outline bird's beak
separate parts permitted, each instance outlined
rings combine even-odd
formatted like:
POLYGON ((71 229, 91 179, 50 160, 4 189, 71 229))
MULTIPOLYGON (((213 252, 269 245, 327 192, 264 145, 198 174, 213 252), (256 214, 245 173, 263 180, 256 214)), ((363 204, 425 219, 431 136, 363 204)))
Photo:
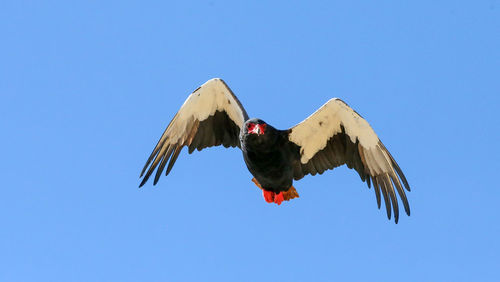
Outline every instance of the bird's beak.
POLYGON ((266 124, 255 124, 255 126, 249 130, 249 133, 254 134, 261 135, 265 134, 266 124))

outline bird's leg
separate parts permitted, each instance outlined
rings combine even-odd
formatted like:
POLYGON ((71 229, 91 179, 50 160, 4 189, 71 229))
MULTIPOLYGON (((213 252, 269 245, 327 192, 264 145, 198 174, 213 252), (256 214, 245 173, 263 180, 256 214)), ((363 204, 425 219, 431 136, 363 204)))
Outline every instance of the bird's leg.
POLYGON ((264 198, 267 203, 271 203, 275 201, 275 193, 271 191, 266 191, 268 190, 263 189, 259 182, 255 179, 257 178, 253 178, 252 181, 258 188, 262 189, 264 198))
POLYGON ((275 194, 274 200, 274 204, 275 202, 278 206, 279 205, 283 202, 284 198, 283 192, 279 192, 281 193, 275 194))
POLYGON ((278 193, 275 193, 271 191, 265 190, 255 178, 253 178, 252 181, 258 187, 263 190, 263 196, 266 202, 269 203, 273 203, 273 202, 279 205, 284 201, 288 201, 295 198, 299 197, 299 196, 296 190, 293 186, 293 185, 286 191, 278 193))
POLYGON ((264 198, 267 203, 271 203, 275 202, 275 198, 276 194, 274 192, 265 190, 263 188, 262 192, 263 190, 263 196, 264 198))
POLYGON ((261 189, 262 189, 264 198, 267 203, 271 203, 275 202, 275 198, 276 194, 274 192, 270 191, 264 189, 256 179, 257 178, 253 178, 252 181, 255 185, 261 189))
POLYGON ((284 201, 288 201, 295 198, 299 197, 299 196, 296 190, 292 185, 287 191, 283 191, 278 194, 275 195, 274 199, 274 203, 278 204, 279 205, 284 201))

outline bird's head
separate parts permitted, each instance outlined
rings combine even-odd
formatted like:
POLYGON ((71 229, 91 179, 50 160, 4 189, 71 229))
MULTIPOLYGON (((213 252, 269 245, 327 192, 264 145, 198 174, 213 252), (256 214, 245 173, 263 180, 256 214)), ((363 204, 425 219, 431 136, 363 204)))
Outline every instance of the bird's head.
POLYGON ((241 133, 240 139, 242 143, 246 143, 246 147, 248 148, 252 147, 255 148, 259 147, 262 151, 262 146, 266 147, 273 146, 276 142, 278 138, 277 130, 273 127, 262 120, 253 118, 245 122, 243 129, 241 133))
POLYGON ((244 125, 244 129, 247 134, 254 134, 258 136, 263 135, 265 135, 267 130, 268 125, 263 121, 259 119, 253 119, 247 120, 244 125))

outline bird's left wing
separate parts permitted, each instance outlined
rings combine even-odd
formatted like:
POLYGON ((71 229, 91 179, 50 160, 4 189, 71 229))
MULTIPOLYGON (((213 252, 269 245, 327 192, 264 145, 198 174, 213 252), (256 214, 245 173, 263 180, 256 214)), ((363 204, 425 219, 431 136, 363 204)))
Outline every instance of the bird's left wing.
POLYGON ((341 100, 334 98, 329 101, 309 117, 289 130, 288 139, 300 148, 300 158, 294 166, 294 177, 297 181, 307 174, 314 175, 339 166, 345 164, 350 168, 356 170, 364 182, 365 180, 370 188, 370 182, 373 183, 379 209, 381 204, 380 189, 382 192, 386 207, 388 218, 391 218, 391 201, 394 211, 394 216, 397 224, 399 215, 398 203, 395 192, 396 188, 403 203, 406 213, 411 214, 403 186, 410 192, 409 185, 402 171, 390 153, 385 147, 367 121, 341 100))
POLYGON ((239 135, 241 127, 248 118, 247 114, 241 103, 222 79, 216 78, 208 81, 193 92, 186 100, 165 130, 146 163, 142 171, 140 176, 143 177, 140 187, 145 184, 157 166, 158 166, 154 181, 155 185, 168 161, 166 173, 168 175, 174 164, 180 152, 184 146, 188 146, 190 154, 196 149, 201 150, 207 147, 222 145, 225 147, 240 147, 239 135))

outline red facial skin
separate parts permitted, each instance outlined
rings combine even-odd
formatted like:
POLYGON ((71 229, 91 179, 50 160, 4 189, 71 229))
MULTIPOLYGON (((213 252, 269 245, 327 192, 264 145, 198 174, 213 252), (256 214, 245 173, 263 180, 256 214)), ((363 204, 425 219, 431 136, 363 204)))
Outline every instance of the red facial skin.
POLYGON ((251 123, 247 124, 247 129, 249 134, 254 134, 261 135, 265 134, 266 126, 266 124, 258 124, 251 123))

